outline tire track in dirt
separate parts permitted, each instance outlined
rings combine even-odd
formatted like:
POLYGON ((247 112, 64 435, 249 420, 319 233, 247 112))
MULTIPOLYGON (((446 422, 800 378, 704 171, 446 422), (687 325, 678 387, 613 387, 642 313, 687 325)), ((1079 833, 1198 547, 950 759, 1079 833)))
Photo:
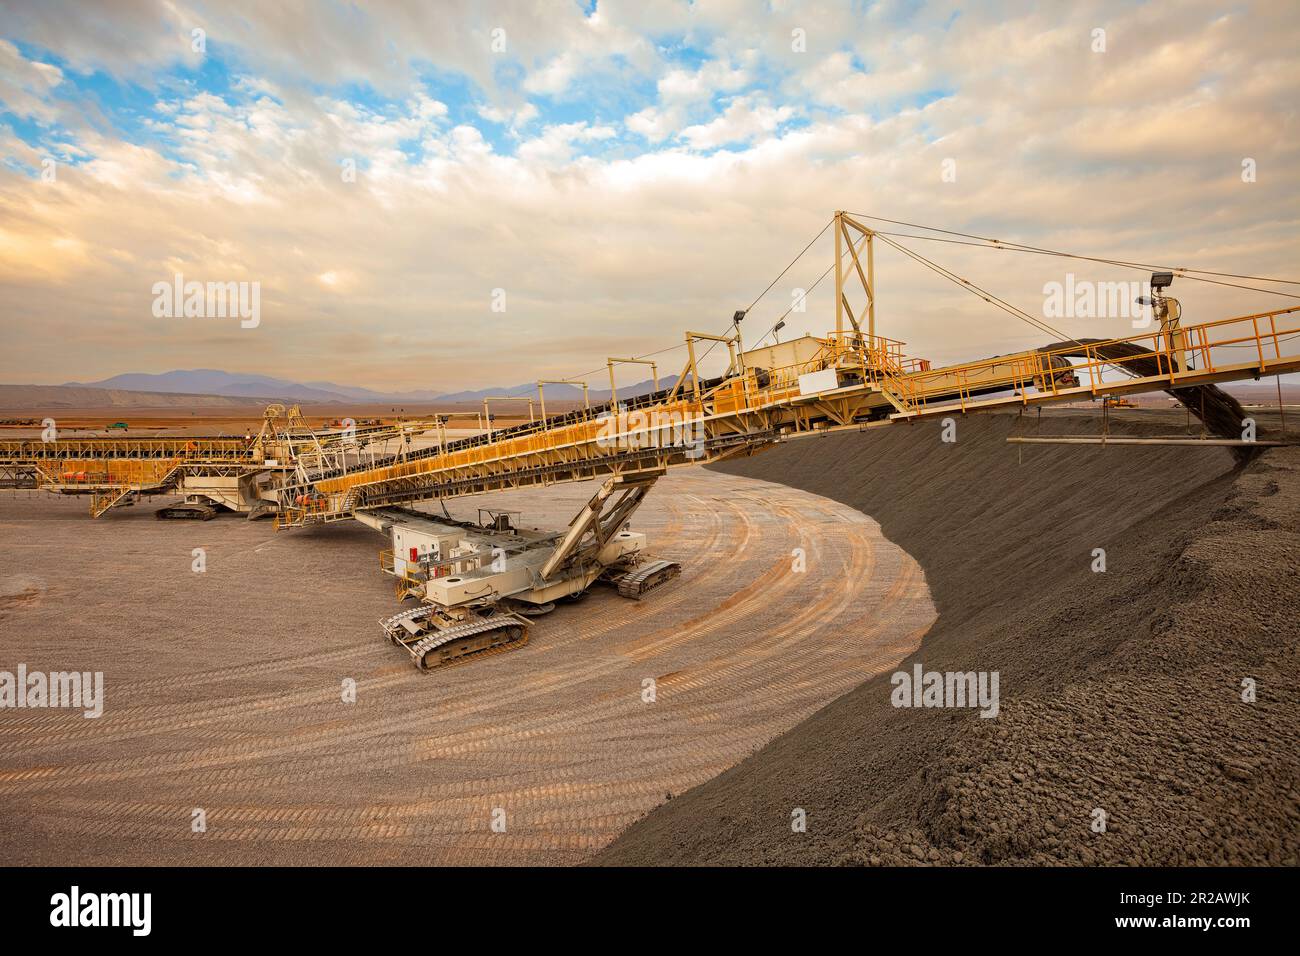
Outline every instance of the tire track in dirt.
MULTIPOLYGON (((196 712, 188 701, 115 710, 109 735, 85 726, 84 721, 73 718, 42 736, 27 734, 15 745, 0 743, 0 754, 18 753, 55 740, 62 742, 90 738, 103 742, 154 732, 193 728, 218 721, 241 712, 289 710, 314 703, 333 703, 338 693, 333 688, 303 691, 295 695, 259 694, 222 698, 209 707, 196 712)), ((307 661, 318 662, 308 656, 271 661, 261 670, 262 665, 248 665, 242 668, 213 670, 180 686, 191 687, 199 683, 227 682, 234 677, 246 677, 301 665, 307 661)), ((632 609, 618 613, 628 603, 619 601, 614 612, 602 615, 598 626, 536 648, 535 653, 554 652, 634 620, 636 613, 632 609)), ((411 672, 398 668, 399 676, 366 683, 364 689, 369 692, 409 683, 411 672)), ((330 660, 373 653, 379 641, 343 650, 325 657, 330 660)), ((713 514, 707 550, 714 549, 723 526, 713 514)), ((655 608, 656 613, 689 599, 689 593, 680 592, 655 608)), ((728 552, 743 554, 748 547, 748 534, 738 542, 727 541, 728 552)), ((49 718, 49 712, 37 712, 20 719, 23 727, 49 718)), ((693 584, 698 585, 725 572, 719 569, 709 569, 693 584)), ((481 698, 480 694, 467 693, 463 696, 481 698)), ((675 503, 668 505, 677 513, 675 503)), ((697 496, 687 496, 702 502, 697 496)))
MULTIPOLYGON (((358 708, 344 714, 322 665, 372 665, 390 650, 380 640, 190 672, 177 685, 161 674, 130 682, 117 726, 24 720, 19 731, 0 718, 0 795, 17 814, 59 839, 92 835, 122 846, 123 859, 147 859, 138 848, 188 841, 191 808, 205 806, 211 839, 231 861, 243 858, 258 844, 294 845, 310 857, 363 861, 373 854, 447 863, 576 862, 666 797, 708 779, 868 675, 889 666, 914 648, 933 614, 917 567, 880 538, 874 522, 833 503, 780 486, 695 471, 665 478, 636 519, 656 553, 684 563, 680 582, 635 604, 600 594, 539 621, 529 647, 478 664, 427 675, 386 668, 358 680, 358 708), (509 832, 493 834, 487 826, 494 806, 508 809, 509 832), (640 702, 642 677, 659 678, 657 703, 640 702), (791 550, 804 548, 809 572, 792 572, 791 550), (150 696, 171 689, 193 698, 150 702, 150 696), (71 762, 76 747, 114 753, 71 762), (230 695, 230 687, 252 681, 258 689, 230 695)), ((565 517, 586 490, 570 486, 524 495, 536 509, 565 517)))

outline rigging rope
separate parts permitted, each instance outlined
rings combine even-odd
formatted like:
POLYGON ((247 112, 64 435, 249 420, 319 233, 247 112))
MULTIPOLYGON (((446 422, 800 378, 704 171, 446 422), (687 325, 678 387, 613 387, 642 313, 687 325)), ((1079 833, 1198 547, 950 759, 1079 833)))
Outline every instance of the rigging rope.
POLYGON ((935 237, 880 232, 881 235, 901 235, 905 238, 1011 251, 1097 262, 1148 271, 1169 271, 1191 280, 1300 299, 1298 294, 1221 281, 1222 277, 1300 286, 1300 280, 1296 280, 1257 276, 1191 268, 1165 266, 1119 259, 1074 254, 1026 244, 1006 241, 960 232, 863 214, 850 213, 857 217, 975 240, 977 242, 963 242, 935 237), (1215 275, 1221 279, 1205 278, 1215 275))
MULTIPOLYGON (((899 220, 859 213, 849 213, 855 217, 959 238, 947 239, 938 236, 875 230, 871 231, 890 246, 995 307, 1043 332, 1067 342, 1078 344, 1078 340, 941 265, 898 242, 902 238, 1088 261, 1147 271, 1170 271, 1184 278, 1223 286, 1299 299, 1300 294, 1224 281, 1222 279, 1238 279, 1287 285, 1300 285, 1300 280, 1295 280, 1183 267, 1172 267, 1119 259, 1082 255, 899 220)), ((832 218, 759 294, 744 312, 751 311, 835 223, 832 218)), ((796 308, 793 303, 751 347, 758 347, 796 308)), ((634 358, 646 359, 685 348, 684 343, 639 355, 634 358)), ((832 263, 804 293, 805 299, 834 269, 837 263, 832 263)), ((714 340, 697 360, 703 362, 719 343, 714 340)), ((568 378, 582 379, 600 372, 604 366, 568 378)), ((852 242, 840 258, 841 263, 853 248, 852 242)))
MULTIPOLYGON (((822 228, 750 304, 744 312, 748 313, 771 290, 826 232, 834 222, 833 217, 822 228)), ((683 343, 633 357, 639 359, 645 359, 681 349, 687 346, 683 343)), ((697 364, 705 359, 719 343, 714 340, 697 359, 697 364)), ((578 375, 569 377, 580 379, 601 372, 603 367, 578 375)), ((735 326, 734 322, 718 334, 725 335, 727 330, 735 326)))

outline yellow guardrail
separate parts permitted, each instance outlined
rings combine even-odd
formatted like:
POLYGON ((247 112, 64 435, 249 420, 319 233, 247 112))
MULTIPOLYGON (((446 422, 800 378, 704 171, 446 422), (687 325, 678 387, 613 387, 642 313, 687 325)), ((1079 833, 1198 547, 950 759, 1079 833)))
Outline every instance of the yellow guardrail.
POLYGON ((1015 389, 1026 402, 1032 391, 1043 396, 1088 389, 1095 394, 1133 382, 1106 382, 1102 376, 1106 369, 1141 367, 1136 379, 1155 383, 1231 370, 1266 373, 1271 367, 1300 368, 1300 354, 1284 354, 1282 344, 1300 336, 1300 307, 1180 327, 1180 342, 1168 330, 936 368, 925 361, 904 356, 901 342, 853 333, 830 333, 814 360, 778 369, 763 369, 768 384, 760 388, 756 369, 747 369, 701 394, 701 399, 680 399, 599 418, 591 417, 554 427, 539 423, 532 431, 454 451, 377 468, 362 469, 316 483, 315 488, 323 497, 300 511, 298 519, 331 512, 327 499, 338 509, 346 508, 346 494, 356 487, 478 466, 502 465, 544 453, 589 446, 605 439, 661 429, 655 422, 676 419, 689 423, 777 407, 799 395, 798 375, 827 368, 861 368, 864 384, 887 392, 905 415, 920 412, 935 398, 965 409, 977 392, 1015 389), (1127 346, 1132 355, 1116 354, 1115 346, 1127 346), (1241 360, 1233 362, 1228 350, 1239 351, 1241 360))
POLYGON ((1195 374, 1205 376, 1250 366, 1263 375, 1279 365, 1289 369, 1300 362, 1300 346, 1292 355, 1284 352, 1281 345, 1300 336, 1300 306, 1286 309, 1185 326, 1173 331, 1152 332, 946 367, 908 376, 919 406, 924 406, 930 397, 957 395, 963 408, 973 389, 986 389, 1000 385, 1027 393, 1032 388, 1041 394, 1056 394, 1074 386, 1062 385, 1060 373, 1067 370, 1054 364, 1056 357, 1070 362, 1073 372, 1095 395, 1110 385, 1103 376, 1108 369, 1155 365, 1155 375, 1143 368, 1138 380, 1176 382, 1179 378, 1195 374), (1132 354, 1116 354, 1116 345, 1137 348, 1132 354), (1181 335, 1181 346, 1174 336, 1181 335))
POLYGON ((0 439, 0 458, 25 460, 63 458, 98 460, 139 458, 143 460, 160 460, 177 457, 212 459, 225 461, 250 459, 255 451, 250 443, 242 439, 212 439, 179 437, 171 439, 151 438, 92 438, 58 439, 47 442, 40 439, 0 439))
POLYGON ((132 488, 142 490, 158 487, 182 461, 181 459, 163 460, 70 459, 41 463, 53 466, 41 471, 43 483, 56 485, 92 487, 96 486, 132 488))

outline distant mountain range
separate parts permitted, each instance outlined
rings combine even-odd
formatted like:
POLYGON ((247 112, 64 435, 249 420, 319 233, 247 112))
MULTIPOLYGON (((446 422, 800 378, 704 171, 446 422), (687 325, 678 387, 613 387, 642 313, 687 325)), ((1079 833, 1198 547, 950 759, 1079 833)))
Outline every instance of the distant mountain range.
MULTIPOLYGON (((329 403, 423 403, 435 402, 458 403, 477 403, 490 396, 537 396, 536 383, 447 393, 425 390, 385 392, 321 381, 301 383, 262 375, 233 373, 212 369, 192 369, 157 373, 126 373, 96 382, 68 382, 64 388, 91 388, 172 394, 191 394, 224 396, 232 398, 285 400, 293 402, 329 403)), ((546 385, 546 396, 556 401, 576 401, 582 398, 582 388, 573 384, 546 385)), ((645 381, 619 389, 619 395, 630 397, 651 391, 654 383, 645 381)), ((609 390, 591 389, 589 398, 594 402, 608 400, 609 390)), ((676 380, 676 375, 660 379, 660 387, 670 387, 676 380)))
MULTIPOLYGON (((70 383, 60 386, 0 384, 0 409, 21 411, 108 408, 217 408, 244 409, 277 400, 284 403, 396 406, 434 410, 439 406, 480 406, 484 396, 537 396, 535 383, 444 393, 424 389, 390 393, 320 381, 301 383, 266 376, 201 369, 153 374, 128 373, 93 383, 70 383)), ((1222 386, 1249 407, 1276 405, 1277 384, 1268 382, 1231 382, 1222 386)), ((545 386, 549 402, 581 401, 580 387, 559 384, 545 386)), ((1300 383, 1285 375, 1282 387, 1283 401, 1288 405, 1300 404, 1300 383)), ((1140 405, 1164 406, 1169 398, 1158 392, 1129 397, 1140 405)), ((652 389, 652 382, 645 381, 619 389, 620 399, 644 394, 652 389)), ((593 389, 589 395, 593 404, 608 400, 609 389, 593 389)), ((496 413, 514 414, 523 412, 522 402, 509 406, 496 406, 496 413)), ((660 378, 660 387, 670 387, 678 376, 660 378)))

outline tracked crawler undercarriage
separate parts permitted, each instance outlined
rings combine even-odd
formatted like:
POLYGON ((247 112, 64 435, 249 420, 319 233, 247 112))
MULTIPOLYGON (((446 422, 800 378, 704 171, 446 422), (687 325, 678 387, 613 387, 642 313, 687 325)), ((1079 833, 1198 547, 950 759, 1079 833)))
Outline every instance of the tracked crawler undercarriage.
POLYGON ((213 504, 207 501, 197 500, 187 500, 159 508, 154 515, 159 519, 169 519, 210 520, 216 517, 219 509, 213 504))
POLYGON ((449 618, 434 605, 424 604, 387 619, 380 623, 390 641, 408 651, 418 669, 426 670, 461 662, 468 658, 521 646, 527 643, 529 636, 529 623, 519 615, 506 611, 487 615, 471 610, 460 622, 449 618))
POLYGON ((389 508, 357 513, 357 519, 391 536, 392 548, 381 553, 381 568, 396 578, 399 599, 417 599, 422 603, 380 622, 388 640, 408 651, 417 667, 425 671, 524 645, 530 637, 530 619, 550 612, 558 599, 578 599, 596 582, 612 585, 624 597, 636 599, 680 574, 677 562, 644 559, 646 535, 631 531, 629 519, 663 471, 619 475, 606 481, 563 533, 516 528, 513 512, 482 509, 477 524, 405 509, 389 508))

